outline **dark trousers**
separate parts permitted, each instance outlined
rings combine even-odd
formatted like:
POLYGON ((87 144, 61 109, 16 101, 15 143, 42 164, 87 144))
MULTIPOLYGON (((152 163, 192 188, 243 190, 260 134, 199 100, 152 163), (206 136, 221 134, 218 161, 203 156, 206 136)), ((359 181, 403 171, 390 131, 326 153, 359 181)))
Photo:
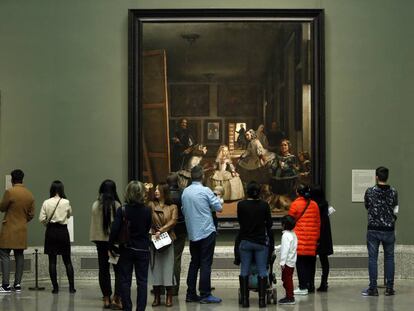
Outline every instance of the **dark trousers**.
MULTIPOLYGON (((110 297, 112 294, 111 278, 110 269, 111 264, 108 262, 109 258, 108 252, 109 250, 109 243, 105 241, 96 241, 95 243, 97 247, 98 258, 99 270, 99 282, 100 286, 103 296, 110 297)), ((114 291, 115 295, 120 296, 119 284, 118 265, 112 265, 115 275, 115 284, 114 291)))
POLYGON ((202 298, 211 295, 211 268, 213 260, 216 238, 216 233, 214 232, 207 237, 198 241, 190 241, 190 249, 191 259, 188 272, 187 281, 187 295, 191 297, 195 297, 197 293, 196 291, 197 279, 198 272, 200 269, 200 279, 199 283, 200 295, 202 298))
POLYGON ((186 232, 182 232, 178 233, 176 231, 176 239, 174 242, 174 274, 176 281, 176 288, 178 289, 180 284, 181 268, 182 254, 185 246, 186 236, 187 236, 186 232))
POLYGON ((325 284, 327 283, 330 267, 329 262, 328 255, 324 254, 318 254, 321 265, 322 272, 321 283, 325 284))
POLYGON ((145 310, 147 302, 147 289, 148 271, 150 255, 149 256, 149 251, 144 250, 138 251, 126 248, 121 248, 119 261, 118 261, 120 281, 120 289, 123 306, 125 311, 132 311, 131 291, 132 275, 133 269, 135 269, 135 273, 137 285, 137 305, 136 310, 139 311, 145 310))
MULTIPOLYGON (((0 257, 2 273, 2 285, 6 286, 10 285, 9 279, 10 275, 10 255, 11 249, 0 249, 0 257)), ((13 252, 14 252, 15 264, 16 265, 15 272, 15 278, 14 285, 21 284, 22 276, 23 276, 24 260, 23 249, 14 249, 13 252)))
POLYGON ((298 255, 296 264, 298 280, 299 280, 299 288, 302 289, 310 289, 314 288, 314 279, 316 263, 316 256, 302 256, 298 255))
POLYGON ((286 264, 282 270, 282 277, 283 287, 285 288, 286 294, 286 298, 292 299, 293 298, 294 298, 293 288, 294 288, 293 282, 293 278, 294 268, 288 266, 286 264))

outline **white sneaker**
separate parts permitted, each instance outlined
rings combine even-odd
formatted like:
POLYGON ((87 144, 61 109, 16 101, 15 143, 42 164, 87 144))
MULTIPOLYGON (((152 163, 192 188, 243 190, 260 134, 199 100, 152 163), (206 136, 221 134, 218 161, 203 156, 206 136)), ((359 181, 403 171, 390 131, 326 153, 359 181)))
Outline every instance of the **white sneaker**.
POLYGON ((298 288, 294 290, 294 295, 308 295, 308 289, 302 289, 298 288))

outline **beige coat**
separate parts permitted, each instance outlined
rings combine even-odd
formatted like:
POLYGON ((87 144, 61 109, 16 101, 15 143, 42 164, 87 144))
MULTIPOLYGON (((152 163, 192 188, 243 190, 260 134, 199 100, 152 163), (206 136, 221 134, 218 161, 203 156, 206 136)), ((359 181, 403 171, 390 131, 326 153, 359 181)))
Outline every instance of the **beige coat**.
MULTIPOLYGON (((109 235, 106 234, 103 229, 103 219, 102 206, 99 200, 98 200, 93 203, 92 208, 91 218, 90 231, 90 241, 94 242, 95 241, 109 241, 109 235)), ((115 201, 115 208, 117 209, 121 206, 120 203, 115 201)), ((111 222, 113 222, 115 215, 111 215, 111 222)))
POLYGON ((178 217, 178 213, 177 206, 173 204, 169 205, 165 204, 162 207, 157 201, 152 201, 148 204, 152 211, 152 224, 153 228, 156 228, 162 233, 167 231, 173 241, 176 237, 173 229, 177 222, 178 217))
POLYGON ((5 191, 2 201, 0 203, 0 211, 5 213, 0 233, 0 248, 7 249, 27 249, 27 224, 34 216, 34 212, 35 208, 34 203, 34 198, 31 192, 24 187, 23 184, 16 184, 10 189, 5 191))

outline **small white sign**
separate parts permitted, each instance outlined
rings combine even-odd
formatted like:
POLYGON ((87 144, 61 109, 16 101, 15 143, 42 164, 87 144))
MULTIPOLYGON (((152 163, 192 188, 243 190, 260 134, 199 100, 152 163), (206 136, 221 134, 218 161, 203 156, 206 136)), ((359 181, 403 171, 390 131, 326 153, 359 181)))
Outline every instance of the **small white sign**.
POLYGON ((5 175, 5 190, 7 190, 11 188, 12 188, 11 175, 5 175))
POLYGON ((364 202, 364 197, 366 189, 375 185, 375 170, 367 170, 353 169, 352 172, 352 202, 364 202))

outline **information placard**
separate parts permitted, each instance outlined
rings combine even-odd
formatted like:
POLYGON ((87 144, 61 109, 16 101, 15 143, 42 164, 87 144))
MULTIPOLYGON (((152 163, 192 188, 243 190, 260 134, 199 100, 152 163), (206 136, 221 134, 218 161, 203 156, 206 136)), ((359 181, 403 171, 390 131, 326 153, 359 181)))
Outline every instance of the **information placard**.
POLYGON ((352 202, 364 202, 364 198, 365 192, 367 188, 375 185, 375 170, 371 170, 353 169, 352 172, 352 202))

